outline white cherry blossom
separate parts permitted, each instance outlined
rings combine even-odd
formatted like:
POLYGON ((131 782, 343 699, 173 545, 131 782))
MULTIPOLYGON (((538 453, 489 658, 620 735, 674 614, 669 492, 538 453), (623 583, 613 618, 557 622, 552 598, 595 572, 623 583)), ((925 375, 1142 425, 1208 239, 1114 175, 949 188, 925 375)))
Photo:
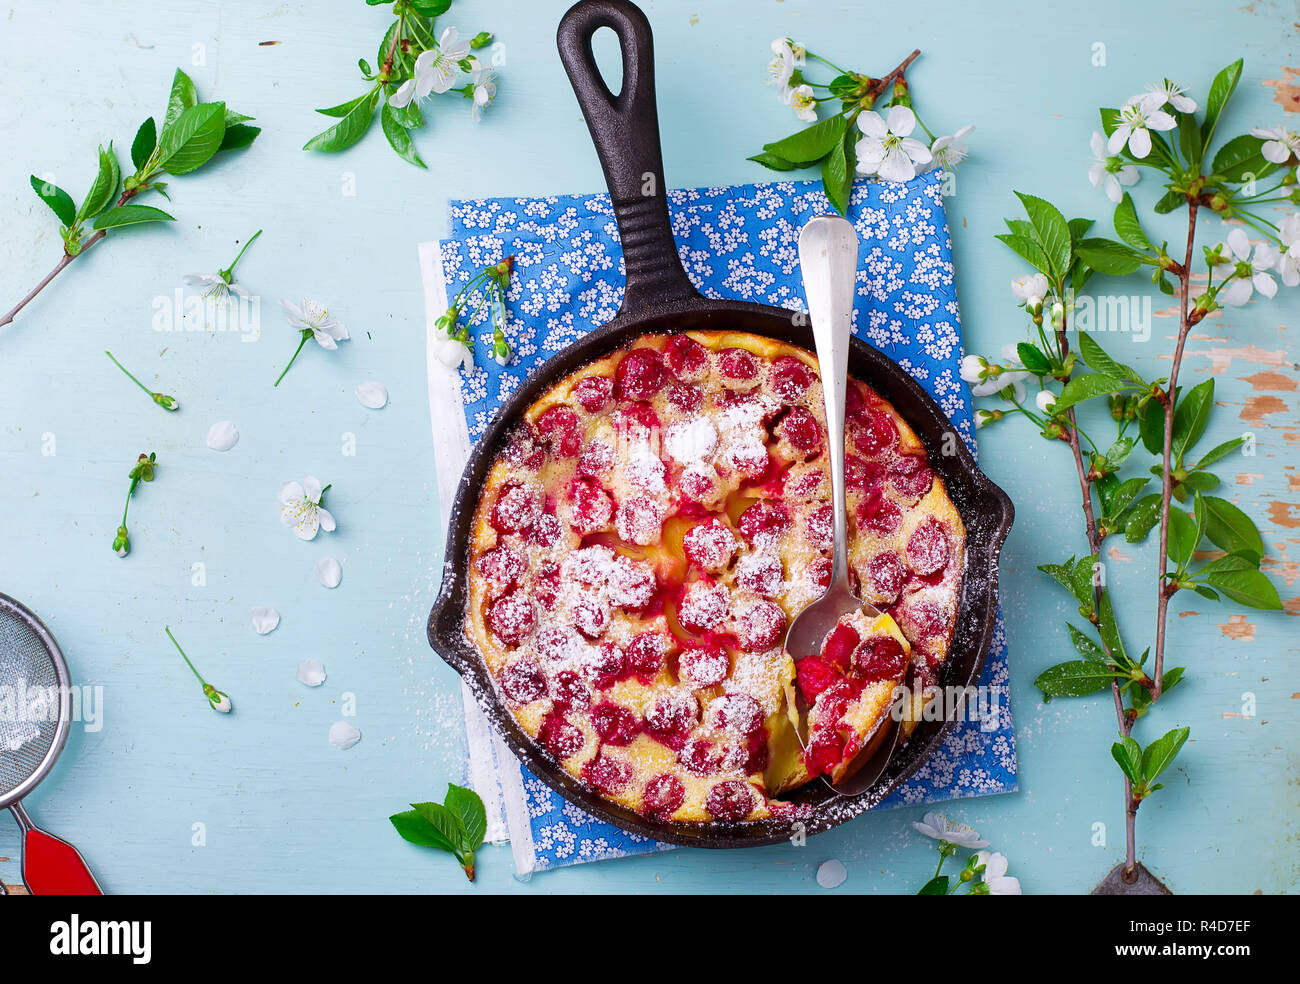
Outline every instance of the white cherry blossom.
POLYGON ((875 175, 887 181, 906 182, 917 175, 917 165, 929 164, 932 159, 931 150, 923 143, 910 136, 916 125, 915 115, 909 107, 893 106, 885 119, 872 110, 864 111, 858 118, 858 125, 865 136, 856 144, 858 174, 875 175))
POLYGON ((790 104, 796 115, 803 122, 816 122, 817 118, 815 93, 811 86, 806 84, 802 84, 790 91, 790 104))
POLYGON ((1144 159, 1150 154, 1152 147, 1151 130, 1168 131, 1178 126, 1174 117, 1160 109, 1159 96, 1150 94, 1133 97, 1120 108, 1118 125, 1110 137, 1107 145, 1110 154, 1118 154, 1126 145, 1135 158, 1144 159))
POLYGON ((919 832, 934 839, 951 843, 964 848, 976 849, 988 846, 988 842, 980 838, 979 833, 968 825, 955 823, 937 812, 927 812, 921 822, 913 822, 913 827, 919 832))
POLYGON ((1104 189, 1106 196, 1114 203, 1120 203, 1123 194, 1122 187, 1134 186, 1139 180, 1140 174, 1137 166, 1123 162, 1122 158, 1108 153, 1106 139, 1102 133, 1094 131, 1090 141, 1090 147, 1094 158, 1089 167, 1089 179, 1094 189, 1104 189))
POLYGON ((969 148, 964 141, 975 129, 973 125, 967 125, 958 129, 954 134, 937 137, 930 146, 930 150, 934 166, 950 170, 954 169, 969 156, 969 148))
POLYGON ((1049 281, 1044 274, 1037 272, 1031 274, 1027 274, 1011 279, 1011 290, 1016 299, 1026 305, 1034 299, 1041 301, 1048 293, 1050 289, 1049 281))
POLYGON ((1154 102, 1159 99, 1157 106, 1161 107, 1168 105, 1178 112, 1185 113, 1194 113, 1197 109, 1197 103, 1185 94, 1185 87, 1165 78, 1161 83, 1152 83, 1147 86, 1147 96, 1154 102))
POLYGON ((1218 298, 1224 304, 1238 306, 1245 304, 1256 290, 1265 297, 1272 298, 1277 293, 1277 284, 1270 272, 1277 267, 1279 258, 1277 250, 1269 244, 1257 244, 1252 260, 1250 244, 1245 231, 1235 227, 1228 235, 1227 244, 1239 263, 1248 264, 1250 271, 1248 275, 1233 277, 1220 292, 1218 298))
POLYGON ((1250 131, 1251 135, 1264 140, 1261 151, 1266 160, 1276 164, 1284 164, 1293 154, 1300 158, 1300 132, 1283 127, 1255 128, 1250 131))
POLYGON ((328 486, 323 487, 316 477, 309 475, 302 484, 292 480, 282 485, 278 496, 281 507, 281 520, 283 524, 294 527, 297 536, 303 540, 313 540, 321 528, 330 533, 336 529, 334 516, 320 504, 328 486))
POLYGON ((979 850, 977 854, 977 863, 986 867, 980 880, 988 887, 988 895, 1021 895, 1022 891, 1018 878, 1007 876, 1008 862, 1004 854, 979 850))

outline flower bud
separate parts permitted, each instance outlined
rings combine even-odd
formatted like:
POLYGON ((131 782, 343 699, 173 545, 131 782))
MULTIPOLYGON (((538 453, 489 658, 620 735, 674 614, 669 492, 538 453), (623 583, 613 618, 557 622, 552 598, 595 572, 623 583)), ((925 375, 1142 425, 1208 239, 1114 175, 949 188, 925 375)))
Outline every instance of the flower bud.
POLYGON ((493 35, 491 32, 483 31, 474 36, 470 42, 470 47, 475 50, 485 47, 491 43, 493 39, 493 35))
POLYGON ((152 394, 154 402, 161 406, 165 409, 171 411, 179 410, 180 403, 172 396, 160 393, 152 394))
POLYGON ((211 685, 205 683, 203 686, 203 691, 213 709, 221 713, 229 713, 232 709, 232 702, 228 695, 218 690, 211 685))
POLYGON ((512 356, 512 351, 509 344, 499 326, 494 332, 491 354, 495 361, 500 365, 504 366, 508 364, 512 356))
POLYGON ((124 525, 118 528, 117 533, 112 543, 112 548, 119 557, 124 557, 130 552, 130 544, 127 527, 124 525))
POLYGON ((1051 311, 1051 322, 1054 328, 1059 328, 1064 325, 1065 315, 1065 310, 1064 305, 1058 301, 1053 304, 1051 311))
POLYGON ((1032 295, 1026 298, 1025 305, 1026 309, 1030 311, 1035 316, 1041 315, 1043 304, 1043 299, 1036 295, 1032 295))
POLYGON ((1056 401, 1056 397, 1050 390, 1042 390, 1037 395, 1035 399, 1036 404, 1040 412, 1048 414, 1052 413, 1056 401))

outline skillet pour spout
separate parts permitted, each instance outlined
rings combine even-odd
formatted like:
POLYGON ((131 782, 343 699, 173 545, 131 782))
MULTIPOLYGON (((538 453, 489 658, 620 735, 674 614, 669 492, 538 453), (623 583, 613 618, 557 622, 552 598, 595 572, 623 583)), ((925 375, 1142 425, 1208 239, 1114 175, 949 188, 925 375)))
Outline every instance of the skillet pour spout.
MULTIPOLYGON (((605 799, 571 775, 520 728, 463 628, 468 598, 468 555, 478 497, 506 434, 532 403, 563 377, 644 334, 715 329, 749 332, 814 350, 811 329, 786 310, 752 303, 703 298, 691 283, 679 258, 669 222, 654 86, 653 41, 647 17, 629 0, 582 0, 567 12, 558 28, 558 49, 595 144, 610 193, 623 249, 628 284, 616 317, 555 354, 511 394, 473 450, 463 472, 449 518, 443 582, 427 624, 430 644, 462 676, 499 735, 531 771, 563 796, 595 816, 646 837, 683 845, 716 848, 748 847, 785 841, 796 828, 813 835, 844 822, 882 801, 933 755, 956 724, 956 712, 946 721, 922 721, 873 786, 855 797, 839 798, 824 784, 812 783, 782 798, 799 806, 802 817, 728 823, 678 824, 653 821, 605 799), (592 35, 606 26, 618 36, 623 56, 623 87, 615 96, 601 77, 592 52, 592 35)), ((940 684, 961 687, 976 685, 993 635, 998 601, 998 557, 1013 520, 1013 508, 1006 494, 984 475, 943 411, 906 370, 856 336, 850 343, 849 372, 870 385, 904 417, 921 440, 967 528, 966 565, 956 627, 940 684)))

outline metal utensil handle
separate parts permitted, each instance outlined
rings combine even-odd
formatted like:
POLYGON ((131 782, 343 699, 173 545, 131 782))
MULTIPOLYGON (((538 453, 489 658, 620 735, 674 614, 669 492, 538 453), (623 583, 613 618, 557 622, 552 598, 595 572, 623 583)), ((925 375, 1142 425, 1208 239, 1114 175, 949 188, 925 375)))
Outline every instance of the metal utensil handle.
POLYGON ((847 377, 859 241, 853 226, 845 219, 834 216, 820 216, 804 225, 799 238, 799 253, 802 275, 819 365, 824 398, 833 495, 834 533, 832 587, 847 578, 847 542, 845 476, 845 414, 847 377))
POLYGON ((682 267, 669 222, 655 95, 653 41, 649 22, 639 8, 626 0, 581 0, 566 13, 559 26, 556 39, 560 55, 596 147, 613 204, 624 254, 627 283, 621 313, 630 313, 662 303, 699 297, 682 267), (596 63, 592 45, 593 35, 606 26, 619 37, 623 64, 623 84, 617 96, 610 91, 596 63))
POLYGON ((14 803, 9 807, 22 830, 23 849, 22 858, 22 878, 29 892, 34 895, 102 895, 102 891, 83 858, 74 846, 36 827, 20 803, 14 803))

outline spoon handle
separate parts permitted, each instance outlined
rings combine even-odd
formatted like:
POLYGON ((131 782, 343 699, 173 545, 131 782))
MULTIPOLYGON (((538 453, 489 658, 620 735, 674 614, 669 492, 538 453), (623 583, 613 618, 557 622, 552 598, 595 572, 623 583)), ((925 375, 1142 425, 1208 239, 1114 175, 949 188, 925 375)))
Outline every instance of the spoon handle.
POLYGON ((799 239, 799 255, 804 287, 820 370, 824 398, 833 495, 834 541, 832 587, 847 581, 847 548, 845 470, 845 408, 848 364, 859 242, 853 226, 846 220, 837 216, 821 216, 811 220, 802 228, 799 239))

